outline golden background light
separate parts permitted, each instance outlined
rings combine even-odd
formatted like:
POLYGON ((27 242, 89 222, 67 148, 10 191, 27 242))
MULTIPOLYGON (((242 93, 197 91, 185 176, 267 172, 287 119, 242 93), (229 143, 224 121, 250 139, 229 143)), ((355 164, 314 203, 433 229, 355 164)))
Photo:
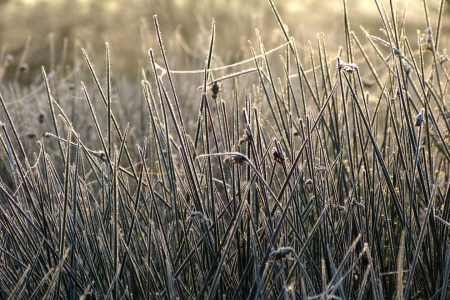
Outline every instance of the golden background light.
MULTIPOLYGON (((2 0, 0 4, 2 15, 0 19, 0 43, 3 55, 10 54, 17 58, 23 51, 28 39, 30 48, 27 55, 33 57, 30 63, 33 69, 42 65, 50 66, 50 55, 53 50, 55 60, 61 59, 61 51, 66 37, 68 39, 69 59, 82 47, 101 55, 104 50, 104 43, 108 42, 111 46, 115 66, 119 69, 135 73, 148 49, 156 46, 152 16, 157 14, 168 52, 173 50, 183 66, 189 67, 194 59, 202 60, 209 41, 211 21, 215 19, 217 31, 217 46, 214 53, 225 63, 231 63, 250 57, 248 40, 255 41, 255 29, 259 30, 263 41, 267 47, 281 44, 284 40, 268 2, 264 0, 218 0, 214 1, 202 0, 95 0, 2 0)), ((302 1, 286 0, 274 2, 292 36, 298 41, 300 50, 304 45, 307 50, 309 39, 314 43, 319 32, 323 32, 326 41, 335 45, 343 45, 342 35, 343 23, 343 1, 326 1, 312 0, 302 1)), ((379 35, 382 25, 374 0, 348 0, 347 4, 352 29, 358 35, 362 35, 361 25, 375 35, 379 35)), ((406 8, 407 33, 414 35, 416 30, 425 31, 422 1, 411 0, 397 2, 399 12, 406 8)), ((435 16, 439 7, 439 0, 430 0, 429 5, 432 24, 436 24, 435 16)), ((443 30, 448 31, 449 23, 444 21, 443 30)), ((387 7, 390 2, 382 1, 387 7)))

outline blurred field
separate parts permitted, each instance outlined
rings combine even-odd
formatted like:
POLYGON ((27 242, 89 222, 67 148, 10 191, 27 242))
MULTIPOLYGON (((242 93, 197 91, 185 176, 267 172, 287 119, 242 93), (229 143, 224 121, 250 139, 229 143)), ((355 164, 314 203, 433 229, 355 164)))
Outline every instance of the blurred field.
MULTIPOLYGON (((104 42, 110 42, 114 66, 121 74, 138 78, 143 60, 147 63, 148 49, 156 46, 155 34, 152 18, 157 13, 167 50, 172 60, 172 67, 185 70, 201 67, 204 61, 210 34, 211 20, 215 19, 217 28, 216 65, 233 63, 251 57, 248 40, 255 42, 255 29, 259 30, 266 48, 281 44, 284 40, 268 3, 263 0, 219 0, 215 1, 203 0, 112 0, 69 0, 2 0, 0 4, 2 15, 0 19, 0 40, 2 60, 10 53, 14 59, 6 71, 4 79, 11 79, 15 73, 29 38, 29 49, 21 61, 30 65, 29 73, 21 79, 30 82, 40 77, 40 66, 44 65, 49 71, 63 59, 64 38, 67 38, 68 53, 64 63, 72 67, 80 52, 80 47, 86 48, 94 55, 102 57, 105 49, 104 42)), ((339 45, 343 45, 343 1, 322 1, 316 0, 300 1, 288 0, 275 2, 280 13, 292 36, 299 42, 300 54, 308 55, 308 39, 314 44, 318 33, 323 32, 331 51, 337 51, 339 45)), ((362 35, 360 25, 377 36, 382 25, 374 1, 368 0, 348 0, 348 5, 350 24, 357 35, 362 35)), ((423 3, 417 0, 409 0, 407 10, 408 34, 415 35, 416 28, 424 31, 426 27, 423 16, 423 3)), ((430 17, 435 18, 439 0, 430 0, 430 17)), ((450 22, 444 22, 443 31, 449 31, 450 22)), ((398 2, 399 10, 404 10, 405 1, 398 2)), ((384 1, 387 8, 389 2, 384 1)))

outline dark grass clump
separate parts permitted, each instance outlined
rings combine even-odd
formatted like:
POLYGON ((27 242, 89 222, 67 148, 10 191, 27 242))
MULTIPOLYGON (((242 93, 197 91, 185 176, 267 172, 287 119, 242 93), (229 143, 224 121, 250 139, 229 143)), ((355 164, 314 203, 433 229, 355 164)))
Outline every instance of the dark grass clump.
POLYGON ((216 29, 213 22, 200 89, 195 74, 171 70, 157 18, 153 17, 159 50, 149 50, 148 65, 142 71, 141 94, 130 92, 114 73, 107 44, 105 72, 98 73, 86 50, 81 52, 85 61, 66 76, 42 69, 43 84, 26 89, 12 83, 0 99, 2 108, 0 130, 0 299, 442 299, 447 299, 450 267, 449 233, 450 211, 449 88, 449 60, 440 40, 448 38, 441 32, 444 0, 435 23, 430 22, 426 0, 423 5, 428 28, 413 37, 405 35, 405 17, 391 1, 388 8, 376 1, 384 31, 377 37, 363 30, 362 40, 351 30, 344 0, 344 47, 326 45, 322 34, 309 47, 309 57, 301 57, 272 1, 269 2, 287 42, 267 52, 257 31, 257 46, 250 45, 253 66, 245 70, 243 63, 219 68, 212 68, 216 29), (196 97, 191 100, 185 84, 187 80, 196 97), (142 101, 122 102, 133 97, 142 101), (274 58, 275 50, 283 54, 274 58))

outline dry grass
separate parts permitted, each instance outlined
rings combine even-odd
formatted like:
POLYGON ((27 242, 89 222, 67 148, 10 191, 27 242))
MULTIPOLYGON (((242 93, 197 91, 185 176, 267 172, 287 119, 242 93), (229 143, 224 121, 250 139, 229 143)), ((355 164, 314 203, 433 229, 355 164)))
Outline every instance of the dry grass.
MULTIPOLYGON (((206 33, 200 25, 198 35, 189 28, 189 35, 199 39, 195 47, 189 46, 193 39, 187 39, 184 48, 166 32, 173 9, 151 20, 154 30, 144 23, 142 32, 151 47, 132 45, 140 53, 138 82, 115 62, 127 48, 106 46, 106 60, 92 47, 57 56, 56 45, 38 79, 32 76, 35 69, 29 45, 20 63, 1 67, 15 71, 3 78, 1 89, 0 140, 0 299, 362 299, 447 299, 450 267, 449 233, 450 219, 450 153, 448 142, 449 61, 444 48, 448 39, 441 5, 431 1, 420 9, 425 18, 411 24, 426 24, 419 33, 410 34, 411 25, 393 3, 378 4, 378 26, 385 30, 374 34, 353 27, 353 7, 339 6, 340 14, 344 16, 332 43, 319 33, 309 45, 297 40, 294 25, 289 32, 284 19, 285 10, 277 11, 270 0, 264 9, 272 13, 260 34, 256 31, 238 56, 232 51, 243 46, 233 35, 232 27, 249 23, 237 13, 226 28, 218 17, 206 33), (28 69, 16 68, 27 62, 28 69)), ((193 8, 198 18, 209 17, 207 8, 193 8)))

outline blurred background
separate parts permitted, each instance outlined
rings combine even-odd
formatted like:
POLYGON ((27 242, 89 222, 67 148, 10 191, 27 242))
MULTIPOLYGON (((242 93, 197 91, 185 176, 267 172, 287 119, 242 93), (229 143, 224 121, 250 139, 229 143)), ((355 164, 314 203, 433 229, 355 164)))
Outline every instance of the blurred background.
MULTIPOLYGON (((105 40, 111 45, 112 64, 122 75, 140 78, 140 66, 148 63, 148 48, 158 48, 152 16, 158 15, 165 46, 174 67, 182 69, 202 68, 208 47, 212 18, 216 23, 215 65, 229 64, 251 57, 248 40, 256 44, 255 28, 259 30, 266 49, 282 44, 284 40, 268 1, 263 0, 61 0, 0 0, 0 45, 3 70, 0 79, 4 81, 19 76, 27 83, 40 77, 40 66, 44 65, 47 70, 53 70, 58 64, 72 68, 80 54, 80 48, 85 48, 91 56, 104 60, 105 40)), ((318 32, 323 32, 331 55, 337 53, 339 45, 343 45, 343 1, 303 0, 274 0, 276 6, 289 30, 289 34, 297 40, 301 53, 308 57, 308 39, 315 46, 318 32)), ((375 35, 381 35, 382 24, 374 0, 347 0, 351 28, 360 38, 364 38, 360 25, 375 35)), ((423 15, 423 4, 421 0, 398 1, 398 10, 403 11, 407 2, 406 17, 408 36, 413 39, 417 36, 416 30, 425 31, 426 27, 423 15)), ((428 0, 431 21, 434 27, 440 0, 428 0)), ((450 22, 444 20, 443 30, 449 32, 450 22)), ((383 5, 389 6, 389 2, 382 0, 383 5)))

